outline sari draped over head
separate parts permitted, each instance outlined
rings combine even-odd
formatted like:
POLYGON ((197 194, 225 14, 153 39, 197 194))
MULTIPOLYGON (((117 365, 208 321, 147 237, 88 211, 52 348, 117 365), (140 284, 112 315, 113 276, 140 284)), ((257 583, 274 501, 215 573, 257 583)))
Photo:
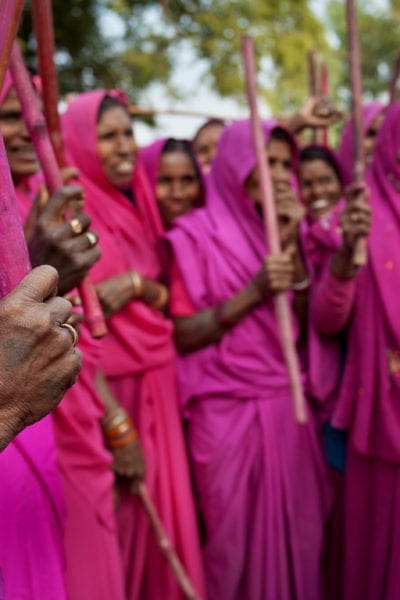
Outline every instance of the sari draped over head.
MULTIPOLYGON (((354 129, 352 116, 350 117, 343 128, 340 145, 337 149, 337 155, 343 175, 343 182, 345 186, 349 185, 352 181, 353 177, 354 155, 354 140, 353 133, 354 129)), ((365 136, 368 130, 377 117, 385 111, 385 104, 375 101, 363 105, 362 111, 363 125, 363 135, 365 136)))
POLYGON ((400 145, 400 103, 397 102, 388 109, 376 143, 373 162, 367 175, 372 213, 372 225, 368 243, 368 263, 357 276, 356 297, 349 337, 349 347, 345 375, 334 423, 338 428, 351 428, 353 442, 358 452, 397 464, 400 462, 400 327, 397 292, 400 288, 400 166, 398 160, 400 145))
MULTIPOLYGON (((174 249, 174 256, 185 282, 189 296, 195 308, 199 310, 221 303, 229 298, 248 283, 261 267, 261 262, 268 251, 262 220, 253 202, 244 191, 244 182, 257 163, 252 148, 250 121, 238 121, 222 133, 219 143, 219 148, 210 173, 207 178, 207 202, 205 208, 196 210, 176 220, 176 225, 166 236, 174 249)), ((182 357, 183 373, 190 364, 190 377, 182 377, 183 401, 186 405, 191 398, 223 393, 240 398, 288 394, 288 382, 272 300, 250 313, 224 337, 219 344, 213 344, 191 356, 182 357)), ((262 123, 266 142, 277 123, 273 120, 262 123)))
MULTIPOLYGON (((85 190, 85 207, 92 219, 93 227, 100 236, 99 245, 103 255, 91 271, 94 280, 98 281, 131 270, 136 270, 142 275, 156 281, 161 275, 158 240, 162 227, 160 217, 139 158, 136 162, 131 188, 125 191, 132 199, 110 184, 105 175, 97 151, 97 134, 96 130, 98 113, 101 102, 106 95, 113 95, 126 103, 126 99, 122 92, 93 91, 81 95, 71 102, 63 117, 63 129, 69 163, 78 166, 80 174, 79 179, 85 190)), ((171 338, 172 326, 160 312, 140 302, 130 302, 119 312, 111 317, 108 322, 110 333, 102 342, 102 364, 107 376, 114 376, 136 373, 161 365, 173 357, 173 347, 171 338)))
MULTIPOLYGON (((304 428, 296 425, 293 417, 288 378, 272 301, 270 300, 250 312, 218 342, 179 358, 181 398, 188 421, 188 444, 201 514, 205 525, 205 560, 209 599, 229 598, 302 599, 319 598, 322 527, 327 501, 323 464, 312 417, 304 428), (308 491, 300 502, 298 495, 300 488, 308 491)), ((250 282, 268 251, 262 219, 244 188, 245 181, 256 164, 250 121, 239 121, 224 130, 219 141, 218 151, 207 179, 207 201, 205 207, 193 211, 177 220, 166 236, 171 245, 190 298, 197 311, 216 305, 230 298, 250 282)), ((264 138, 267 143, 277 122, 267 120, 263 125, 264 138)), ((294 320, 296 336, 299 328, 294 320)))

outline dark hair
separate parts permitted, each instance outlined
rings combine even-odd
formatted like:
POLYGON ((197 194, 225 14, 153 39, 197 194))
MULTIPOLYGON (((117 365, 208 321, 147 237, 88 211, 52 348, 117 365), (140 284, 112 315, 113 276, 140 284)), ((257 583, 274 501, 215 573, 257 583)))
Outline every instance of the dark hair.
POLYGON ((201 125, 198 129, 193 137, 193 143, 196 141, 198 137, 201 132, 209 127, 213 127, 215 126, 223 128, 225 128, 226 124, 224 120, 217 118, 211 118, 201 125))
POLYGON ((110 109, 116 107, 121 107, 124 111, 128 113, 126 105, 119 99, 113 96, 106 95, 102 100, 99 106, 97 117, 97 124, 100 121, 104 113, 110 109))
POLYGON ((343 185, 343 177, 338 163, 335 158, 333 154, 330 150, 320 146, 311 145, 304 148, 300 151, 299 159, 299 163, 320 160, 326 163, 334 172, 340 183, 343 185))
POLYGON ((192 144, 187 140, 178 139, 174 138, 168 138, 162 149, 162 155, 168 153, 179 152, 185 154, 190 159, 195 170, 198 178, 201 181, 200 169, 192 147, 192 144))
POLYGON ((199 165, 195 156, 191 142, 187 140, 178 139, 174 138, 168 138, 163 147, 161 154, 162 155, 169 153, 178 152, 185 154, 190 160, 194 169, 195 169, 196 175, 200 185, 200 204, 203 204, 204 190, 203 179, 199 165))

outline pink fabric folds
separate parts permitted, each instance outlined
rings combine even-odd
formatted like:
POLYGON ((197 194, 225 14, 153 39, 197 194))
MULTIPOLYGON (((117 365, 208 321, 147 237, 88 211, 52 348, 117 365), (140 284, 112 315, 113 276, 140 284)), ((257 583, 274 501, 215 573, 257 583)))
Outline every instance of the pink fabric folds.
MULTIPOLYGON (((176 548, 198 589, 203 592, 203 577, 195 515, 181 427, 179 420, 174 368, 175 353, 172 341, 172 325, 160 312, 139 301, 132 301, 108 320, 109 334, 101 343, 101 361, 102 367, 118 399, 132 415, 139 430, 145 453, 150 491, 176 548)), ((98 110, 106 91, 84 93, 71 103, 62 118, 69 161, 79 167, 81 182, 85 188, 86 208, 92 219, 94 228, 100 236, 102 257, 93 270, 94 280, 102 280, 133 269, 142 275, 157 281, 161 273, 159 254, 159 235, 162 228, 156 204, 139 160, 137 162, 131 188, 125 194, 112 186, 105 177, 96 150, 97 136, 96 129, 98 110)), ((123 556, 127 597, 131 600, 145 597, 146 590, 151 589, 154 598, 163 597, 162 582, 167 583, 170 599, 180 598, 180 593, 167 565, 155 543, 147 522, 132 496, 122 495, 122 501, 117 511, 120 524, 120 537, 123 556)), ((119 92, 109 92, 122 98, 119 92)))
POLYGON ((353 442, 357 452, 397 464, 400 462, 400 411, 399 407, 400 387, 400 332, 397 297, 394 291, 400 287, 400 265, 398 254, 400 243, 400 205, 399 201, 400 179, 400 169, 397 158, 400 141, 400 104, 396 103, 389 108, 377 140, 373 162, 369 170, 367 181, 371 191, 372 227, 368 241, 369 257, 368 265, 358 274, 354 314, 350 331, 349 348, 345 376, 339 405, 335 420, 337 427, 351 428, 353 442))
MULTIPOLYGON (((323 463, 312 415, 304 428, 294 424, 288 384, 272 302, 268 302, 250 313, 219 342, 197 352, 180 358, 180 378, 185 414, 188 421, 188 441, 202 518, 205 524, 205 560, 209 599, 243 600, 316 599, 321 597, 320 565, 324 521, 327 513, 328 497, 323 463)), ((253 204, 244 191, 244 182, 256 163, 249 120, 232 124, 223 132, 208 181, 207 206, 177 220, 176 225, 167 235, 194 306, 199 310, 215 305, 232 296, 254 277, 267 251, 262 221, 253 204)), ((263 123, 266 143, 276 123, 263 123)))

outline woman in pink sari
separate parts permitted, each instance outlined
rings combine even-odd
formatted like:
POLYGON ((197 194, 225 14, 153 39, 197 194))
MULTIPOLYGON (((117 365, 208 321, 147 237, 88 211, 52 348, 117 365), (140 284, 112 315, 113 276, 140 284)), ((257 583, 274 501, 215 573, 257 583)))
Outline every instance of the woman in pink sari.
MULTIPOLYGON (((282 232, 288 253, 265 259, 267 251, 259 205, 259 189, 249 120, 229 126, 222 135, 209 177, 206 206, 177 220, 167 235, 192 306, 192 315, 181 315, 175 310, 176 338, 181 351, 180 368, 183 409, 188 425, 188 444, 205 532, 204 552, 208 598, 267 600, 318 599, 322 594, 320 573, 324 523, 327 507, 327 492, 324 466, 311 411, 307 425, 301 428, 294 422, 287 374, 282 354, 272 301, 273 294, 293 286, 297 291, 290 293, 293 306, 304 311, 304 295, 307 280, 298 245, 298 205, 290 186, 295 150, 291 137, 273 122, 264 123, 264 133, 280 215, 286 211, 282 232)), ((296 334, 300 333, 299 323, 293 313, 296 334)))
MULTIPOLYGON (((2 514, 9 528, 14 527, 14 535, 8 534, 8 543, 1 546, 9 562, 15 561, 13 540, 16 535, 15 552, 17 556, 15 582, 10 583, 8 569, 4 569, 7 598, 57 598, 105 600, 111 598, 123 600, 122 578, 113 507, 111 457, 105 446, 100 422, 104 413, 104 406, 94 387, 94 378, 99 364, 99 344, 91 338, 86 326, 82 323, 79 346, 83 353, 83 366, 77 383, 65 396, 53 414, 20 434, 8 452, 0 454, 0 461, 6 461, 1 474, 6 474, 8 465, 20 487, 18 502, 11 494, 0 496, 9 503, 2 514), (19 473, 16 464, 9 461, 8 455, 21 447, 27 464, 23 472, 19 473), (39 490, 46 490, 40 516, 35 516, 34 511, 40 497, 39 490), (29 516, 24 517, 22 507, 30 506, 29 516), (34 473, 39 482, 36 489, 32 482, 34 473), (56 516, 52 516, 47 504, 51 507, 56 516), (34 534, 29 532, 35 522, 34 534), (57 476, 61 476, 62 490, 57 476), (54 449, 53 428, 56 445, 54 449)), ((22 221, 33 216, 32 227, 38 215, 31 210, 43 178, 39 172, 40 166, 21 113, 21 107, 9 76, 3 91, 4 99, 0 108, 0 124, 3 128, 22 221)), ((83 217, 80 243, 90 246, 85 237, 87 217, 83 217)), ((64 225, 58 225, 60 214, 55 214, 53 223, 58 229, 64 225)), ((66 246, 72 239, 65 239, 66 246)), ((64 265, 69 262, 64 256, 64 265)))
MULTIPOLYGON (((109 334, 102 342, 101 363, 108 382, 116 398, 129 414, 139 430, 146 463, 146 481, 173 543, 199 592, 203 592, 202 567, 194 508, 177 401, 174 346, 172 340, 172 326, 163 313, 167 298, 166 288, 159 282, 161 267, 158 252, 158 236, 162 229, 159 215, 141 164, 134 165, 136 151, 125 98, 122 93, 97 91, 81 95, 70 104, 63 120, 65 136, 70 162, 79 167, 81 182, 85 190, 86 206, 101 240, 102 257, 93 273, 108 320, 109 334)), ((127 596, 130 600, 142 598, 181 598, 181 593, 155 540, 139 500, 132 495, 132 490, 121 479, 119 489, 119 504, 117 508, 127 596)))
POLYGON ((345 566, 343 598, 349 600, 355 598, 395 600, 400 595, 399 556, 400 523, 398 512, 400 485, 400 417, 399 413, 400 335, 397 298, 395 292, 400 286, 400 270, 397 251, 400 246, 400 171, 398 159, 400 144, 400 104, 396 103, 388 109, 376 143, 373 159, 366 179, 370 190, 370 209, 360 199, 347 206, 347 217, 344 222, 345 242, 332 261, 330 269, 321 282, 315 306, 316 317, 322 330, 331 332, 349 324, 349 347, 342 389, 333 422, 337 427, 349 430, 349 444, 346 470, 345 566), (353 240, 369 231, 370 210, 372 211, 372 224, 368 244, 368 264, 357 273, 351 263, 353 240))

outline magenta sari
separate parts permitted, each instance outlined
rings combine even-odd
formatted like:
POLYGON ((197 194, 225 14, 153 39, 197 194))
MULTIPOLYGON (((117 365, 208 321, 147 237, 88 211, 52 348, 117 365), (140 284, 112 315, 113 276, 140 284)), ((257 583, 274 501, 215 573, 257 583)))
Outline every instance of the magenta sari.
MULTIPOLYGON (((0 548, 0 597, 4 592, 6 600, 18 600, 25 598, 32 600, 42 600, 47 597, 56 600, 66 600, 64 575, 65 565, 62 545, 65 516, 64 500, 56 464, 55 447, 51 416, 47 416, 39 422, 23 430, 0 454, 0 537, 2 541, 0 548)), ((11 78, 8 74, 0 96, 0 106, 7 95, 12 85, 11 78)), ((26 202, 32 201, 26 197, 32 189, 27 183, 23 191, 16 190, 18 200, 25 198, 26 202)))
MULTIPOLYGON (((180 358, 180 368, 183 409, 188 422, 188 439, 190 454, 206 536, 204 552, 209 599, 288 600, 292 598, 312 600, 322 598, 320 566, 327 501, 325 472, 311 412, 307 426, 300 427, 294 424, 287 374, 284 363, 272 303, 268 302, 248 315, 219 342, 197 352, 180 358)), ((176 225, 167 235, 194 306, 200 310, 224 301, 248 283, 257 271, 267 251, 262 222, 251 201, 244 193, 244 182, 256 162, 252 145, 250 123, 243 120, 226 129, 220 139, 218 152, 208 179, 207 206, 177 220, 176 225)), ((263 124, 267 141, 275 123, 263 124)))
MULTIPOLYGON (((132 301, 108 320, 109 334, 101 343, 101 363, 109 383, 118 399, 131 415, 139 431, 146 461, 148 486, 169 534, 182 560, 199 591, 203 593, 203 576, 196 521, 177 399, 174 347, 172 341, 172 325, 161 313, 139 301, 132 301)), ((111 185, 104 175, 96 149, 97 134, 96 129, 98 109, 106 92, 97 91, 81 95, 71 103, 63 119, 66 143, 70 162, 79 166, 81 182, 85 190, 87 212, 92 216, 94 229, 99 233, 102 257, 93 270, 94 280, 100 280, 134 269, 155 281, 160 276, 161 270, 158 252, 158 239, 162 224, 146 178, 141 167, 137 163, 131 190, 133 202, 111 185), (80 136, 84 128, 86 137, 80 136)), ((145 598, 181 598, 181 594, 167 564, 156 543, 139 500, 121 490, 121 501, 117 510, 125 575, 127 597, 131 600, 145 598)))
POLYGON ((349 430, 350 441, 348 451, 346 483, 345 546, 345 570, 343 598, 349 600, 355 598, 395 600, 400 596, 399 558, 400 554, 400 521, 398 511, 398 502, 400 498, 400 329, 398 317, 398 304, 395 292, 400 284, 400 266, 398 255, 400 244, 400 170, 397 159, 400 143, 400 103, 389 107, 376 143, 373 161, 368 172, 367 181, 371 191, 372 227, 368 242, 369 263, 358 273, 349 334, 349 346, 344 378, 334 423, 337 427, 349 430))

